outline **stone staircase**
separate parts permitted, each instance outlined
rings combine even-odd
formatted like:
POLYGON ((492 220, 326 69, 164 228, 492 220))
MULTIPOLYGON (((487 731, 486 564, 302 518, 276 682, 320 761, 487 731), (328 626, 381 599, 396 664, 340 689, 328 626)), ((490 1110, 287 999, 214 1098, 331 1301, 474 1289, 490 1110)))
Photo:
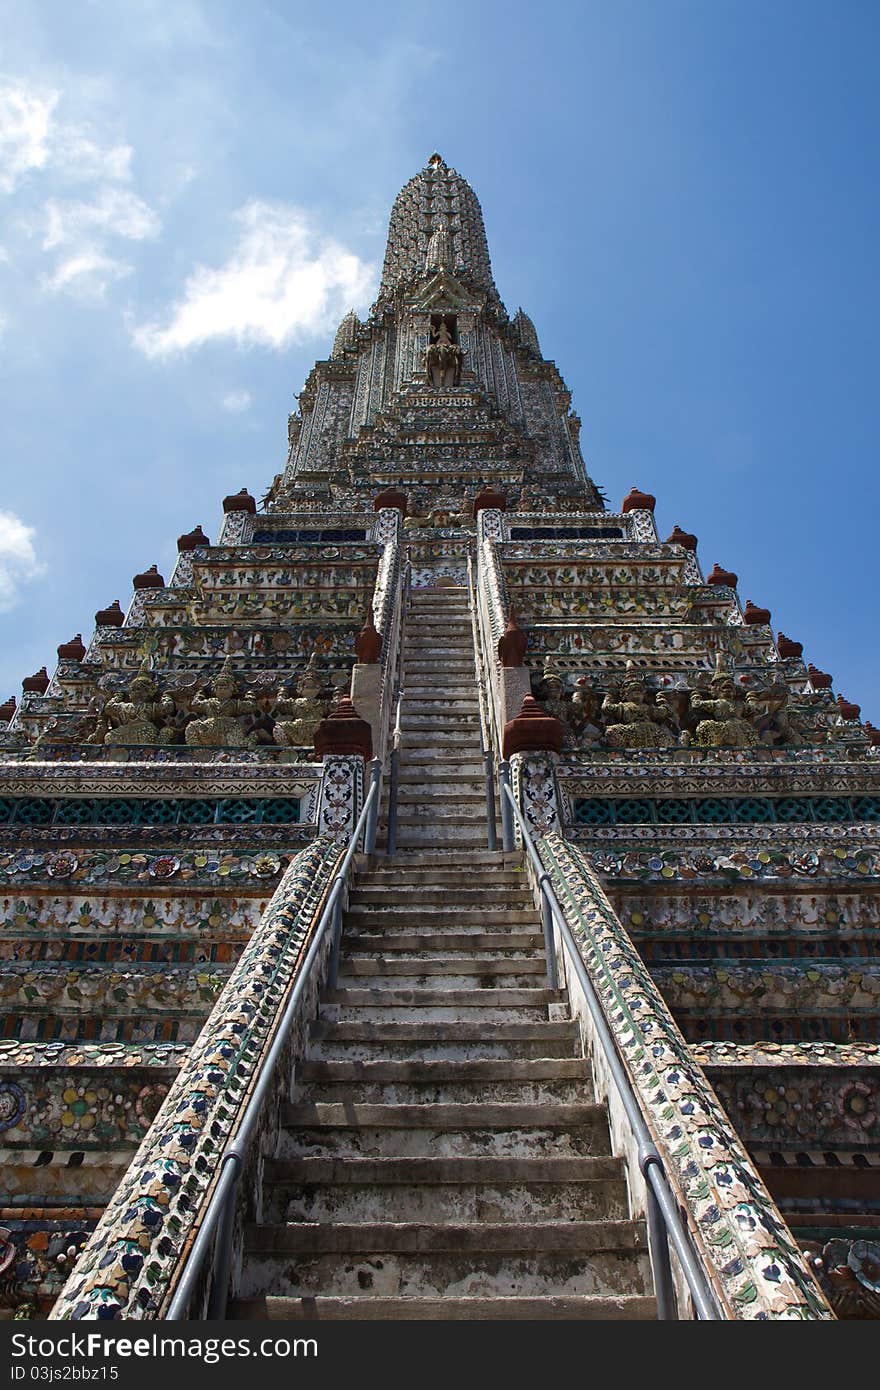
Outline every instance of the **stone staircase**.
POLYGON ((488 852, 467 591, 439 590, 415 594, 406 636, 399 853, 358 875, 346 914, 338 986, 324 993, 276 1154, 264 1171, 263 1222, 247 1229, 239 1300, 230 1310, 233 1317, 293 1319, 435 1319, 654 1318, 644 1226, 629 1219, 622 1160, 611 1156, 607 1112, 594 1101, 591 1078, 562 991, 547 990, 539 916, 513 857, 488 852))

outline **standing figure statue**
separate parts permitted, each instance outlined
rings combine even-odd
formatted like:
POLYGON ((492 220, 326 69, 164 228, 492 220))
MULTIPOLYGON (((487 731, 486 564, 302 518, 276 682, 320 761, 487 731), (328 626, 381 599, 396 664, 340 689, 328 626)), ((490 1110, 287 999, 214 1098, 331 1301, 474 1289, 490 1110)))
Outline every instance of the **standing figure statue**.
POLYGON ((790 706, 790 692, 784 680, 765 687, 749 691, 746 697, 747 712, 756 729, 761 742, 769 746, 801 746, 805 741, 795 712, 790 706))
POLYGON ((325 705, 320 699, 322 684, 315 667, 314 652, 305 671, 298 679, 292 689, 280 695, 273 709, 275 720, 273 735, 275 743, 283 747, 308 748, 313 747, 314 731, 325 715, 325 705))
POLYGON ((638 673, 632 664, 628 663, 626 674, 619 689, 609 691, 602 702, 601 713, 607 721, 605 736, 608 747, 622 749, 645 749, 676 746, 678 739, 677 717, 662 696, 651 702, 645 677, 638 673))
POLYGON ((759 734, 752 722, 754 711, 750 709, 745 696, 736 686, 730 672, 725 665, 723 654, 719 651, 716 657, 715 672, 710 680, 708 694, 696 688, 690 695, 690 714, 698 720, 692 742, 701 747, 754 747, 760 742, 759 734))
POLYGON ((205 747, 252 747, 261 740, 252 730, 260 711, 259 702, 249 697, 242 698, 228 657, 210 687, 210 695, 195 696, 190 709, 195 716, 186 726, 185 737, 187 745, 205 747))
POLYGON ((148 660, 144 659, 138 673, 131 682, 127 696, 118 694, 110 697, 101 710, 96 711, 97 721, 96 730, 87 741, 111 746, 150 745, 166 744, 173 739, 173 729, 170 722, 175 712, 175 702, 168 694, 160 696, 157 684, 149 672, 148 660))

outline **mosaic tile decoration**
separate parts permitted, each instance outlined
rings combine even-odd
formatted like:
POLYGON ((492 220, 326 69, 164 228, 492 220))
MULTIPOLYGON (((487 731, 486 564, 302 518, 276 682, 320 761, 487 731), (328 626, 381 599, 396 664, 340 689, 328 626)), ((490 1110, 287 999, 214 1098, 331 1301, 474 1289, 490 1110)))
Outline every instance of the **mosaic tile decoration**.
POLYGON ((306 941, 343 850, 336 838, 320 837, 292 862, 260 924, 180 1071, 134 1159, 97 1226, 53 1310, 54 1318, 156 1318, 159 1314, 204 1208, 223 1148, 234 1133, 244 1099, 270 1045, 274 1027, 294 981, 306 941))
POLYGON ((833 1316, 746 1153, 701 1072, 694 1066, 687 1046, 584 856, 556 833, 539 841, 540 853, 602 1003, 672 1179, 678 1190, 693 1234, 708 1269, 713 1270, 719 1294, 731 1317, 742 1319, 825 1319, 833 1316))

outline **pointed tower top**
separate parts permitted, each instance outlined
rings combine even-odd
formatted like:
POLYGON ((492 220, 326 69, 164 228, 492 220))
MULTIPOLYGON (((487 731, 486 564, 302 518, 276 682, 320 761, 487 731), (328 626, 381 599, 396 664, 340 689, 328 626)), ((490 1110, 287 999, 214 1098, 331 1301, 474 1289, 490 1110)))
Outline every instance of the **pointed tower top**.
POLYGON ((500 304, 494 283, 482 214, 478 199, 468 183, 435 152, 426 166, 405 185, 393 204, 378 302, 392 297, 398 286, 425 274, 439 263, 487 294, 496 305, 500 304))

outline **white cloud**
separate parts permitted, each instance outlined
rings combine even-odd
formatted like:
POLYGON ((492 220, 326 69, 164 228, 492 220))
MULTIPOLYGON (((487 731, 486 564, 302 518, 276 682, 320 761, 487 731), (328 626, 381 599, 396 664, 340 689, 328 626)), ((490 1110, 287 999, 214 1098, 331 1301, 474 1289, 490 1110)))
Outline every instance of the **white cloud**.
POLYGON ((102 144, 95 136, 91 126, 58 119, 55 112, 62 98, 58 91, 45 91, 11 80, 0 84, 0 190, 11 193, 26 175, 35 169, 55 173, 68 182, 102 180, 125 182, 131 178, 132 146, 120 143, 102 144))
POLYGON ((45 566, 38 561, 33 542, 35 531, 12 512, 0 511, 0 611, 8 611, 18 602, 18 588, 21 583, 40 576, 45 572, 45 566))
POLYGON ((141 240, 156 236, 161 229, 161 221, 155 212, 140 198, 128 190, 104 186, 92 202, 74 201, 61 202, 51 199, 46 203, 47 230, 43 245, 45 251, 61 245, 80 243, 97 235, 110 235, 132 240, 141 240))
POLYGON ((42 245, 44 251, 64 248, 64 253, 51 274, 42 278, 43 287, 50 292, 70 291, 80 296, 102 297, 110 283, 132 273, 131 265, 108 254, 106 244, 109 237, 138 241, 156 236, 161 228, 161 220, 144 201, 128 190, 111 187, 99 189, 94 202, 49 200, 46 206, 47 229, 42 245))
POLYGON ((126 263, 109 257, 99 250, 85 248, 59 262, 53 274, 43 277, 42 284, 47 291, 54 292, 68 291, 81 298, 102 298, 109 284, 114 281, 123 278, 132 272, 132 267, 126 263))
POLYGON ((132 146, 122 144, 103 146, 91 138, 88 127, 83 128, 71 126, 59 130, 53 153, 53 162, 59 166, 68 179, 84 181, 106 179, 123 182, 131 179, 132 146))
POLYGON ((103 296, 111 283, 130 273, 133 268, 112 253, 112 240, 141 241, 158 235, 163 225, 157 213, 126 184, 131 180, 132 146, 103 138, 89 123, 69 118, 69 101, 56 91, 45 92, 23 82, 10 80, 0 83, 0 191, 13 192, 24 176, 38 170, 40 177, 31 190, 39 197, 52 192, 38 211, 24 211, 16 225, 30 236, 43 227, 42 251, 58 253, 51 270, 39 279, 44 290, 94 298, 103 296), (79 198, 57 197, 57 189, 93 185, 79 198))
POLYGON ((249 409, 252 402, 252 397, 250 392, 246 390, 241 390, 236 392, 232 392, 226 395, 221 402, 223 409, 231 413, 240 413, 249 409))
POLYGON ((185 284, 183 298, 173 306, 168 324, 148 323, 134 329, 134 342, 148 357, 166 357, 217 339, 231 339, 240 346, 265 345, 280 350, 299 338, 328 331, 350 306, 359 307, 369 300, 375 281, 375 268, 335 241, 319 237, 301 208, 252 200, 234 215, 243 230, 231 257, 219 270, 198 265, 185 284))
POLYGON ((59 99, 59 93, 53 92, 42 95, 8 83, 0 88, 0 190, 11 193, 21 180, 32 170, 44 168, 50 157, 49 139, 54 109, 59 99))

